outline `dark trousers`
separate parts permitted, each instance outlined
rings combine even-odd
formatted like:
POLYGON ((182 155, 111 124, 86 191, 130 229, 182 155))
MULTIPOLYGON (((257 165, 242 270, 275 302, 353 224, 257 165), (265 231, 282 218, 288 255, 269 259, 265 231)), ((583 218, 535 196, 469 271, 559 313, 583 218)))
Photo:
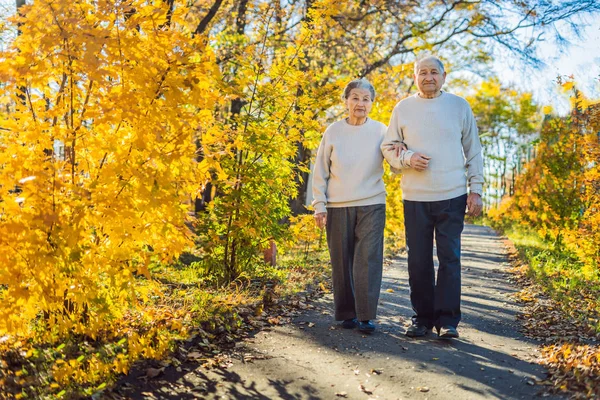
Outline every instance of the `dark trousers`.
POLYGON ((414 311, 413 322, 423 324, 430 328, 449 325, 456 328, 461 318, 460 304, 461 290, 461 265, 460 261, 461 247, 461 234, 463 230, 467 194, 448 200, 430 202, 404 201, 405 228, 408 253, 408 266, 411 303, 414 311), (433 248, 434 232, 439 264, 438 273, 436 282, 433 258, 433 248))
POLYGON ((377 311, 382 278, 383 252, 383 237, 385 222, 385 203, 376 205, 338 208, 328 208, 327 221, 327 239, 332 267, 332 274, 335 314, 335 320, 343 320, 356 318, 360 321, 375 319, 377 311))

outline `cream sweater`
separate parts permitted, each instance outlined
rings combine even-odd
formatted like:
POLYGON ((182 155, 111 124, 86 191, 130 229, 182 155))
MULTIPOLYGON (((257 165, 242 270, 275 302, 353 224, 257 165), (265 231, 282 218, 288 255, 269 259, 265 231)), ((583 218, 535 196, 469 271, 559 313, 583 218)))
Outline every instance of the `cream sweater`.
POLYGON ((402 170, 402 179, 401 183, 403 199, 413 201, 436 201, 450 199, 465 194, 469 183, 470 192, 482 194, 483 178, 483 160, 476 122, 469 104, 463 98, 443 91, 439 97, 432 99, 421 98, 416 94, 400 101, 395 107, 381 148, 385 158, 393 168, 402 170), (415 151, 431 157, 428 168, 422 172, 410 168, 410 159, 415 151), (404 142, 409 150, 402 152, 398 158, 391 148, 392 143, 404 142))
POLYGON ((380 147, 386 131, 386 126, 382 123, 369 119, 364 124, 357 126, 349 125, 345 119, 333 123, 326 129, 317 152, 314 168, 312 186, 314 199, 312 203, 316 213, 326 212, 326 207, 338 208, 379 204, 385 204, 385 187, 382 179, 383 171, 383 157, 380 147))

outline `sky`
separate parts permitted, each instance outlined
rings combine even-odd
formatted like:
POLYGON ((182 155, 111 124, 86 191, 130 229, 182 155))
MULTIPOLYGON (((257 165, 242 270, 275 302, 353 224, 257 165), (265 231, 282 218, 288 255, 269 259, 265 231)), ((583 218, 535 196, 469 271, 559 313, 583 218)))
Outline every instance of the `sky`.
POLYGON ((600 99, 600 17, 581 22, 588 25, 582 32, 580 39, 573 39, 566 47, 558 45, 554 40, 549 39, 545 41, 538 42, 539 56, 545 65, 538 70, 504 60, 495 60, 494 67, 498 76, 503 84, 512 84, 522 90, 529 91, 533 93, 535 99, 542 105, 551 105, 558 114, 566 114, 569 110, 568 96, 559 90, 556 83, 557 76, 573 76, 577 86, 587 97, 594 99, 600 99))

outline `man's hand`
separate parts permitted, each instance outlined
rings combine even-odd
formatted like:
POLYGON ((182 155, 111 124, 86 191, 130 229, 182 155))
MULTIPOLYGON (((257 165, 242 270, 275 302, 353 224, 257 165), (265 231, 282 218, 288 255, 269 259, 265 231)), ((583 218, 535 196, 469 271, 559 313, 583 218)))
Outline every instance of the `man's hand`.
POLYGON ((479 216, 481 214, 483 206, 483 203, 480 195, 476 193, 471 193, 468 195, 467 202, 467 215, 475 217, 479 216))
POLYGON ((395 150, 395 156, 398 157, 399 157, 401 152, 404 151, 408 150, 406 144, 402 143, 394 143, 391 147, 394 152, 395 150))
POLYGON ((411 156, 410 163, 410 167, 418 171, 422 171, 426 169, 428 166, 429 160, 432 158, 421 153, 415 153, 411 156))
POLYGON ((318 213, 314 215, 315 221, 318 228, 322 229, 325 227, 327 219, 327 214, 326 212, 324 213, 318 213))

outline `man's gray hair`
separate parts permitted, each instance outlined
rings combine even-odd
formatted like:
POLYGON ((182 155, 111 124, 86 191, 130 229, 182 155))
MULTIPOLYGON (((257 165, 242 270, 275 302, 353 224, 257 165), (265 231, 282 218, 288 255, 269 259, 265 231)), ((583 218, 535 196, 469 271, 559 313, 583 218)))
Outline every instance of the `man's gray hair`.
POLYGON ((418 67, 420 63, 426 60, 431 60, 437 63, 440 69, 441 73, 445 72, 444 66, 442 62, 438 57, 432 55, 428 55, 423 57, 416 60, 414 64, 414 73, 417 74, 418 72, 418 67))
POLYGON ((343 101, 347 99, 352 89, 366 89, 370 91, 371 96, 371 100, 374 101, 376 93, 374 88, 372 84, 368 80, 363 78, 353 80, 347 84, 343 92, 342 97, 343 101))

